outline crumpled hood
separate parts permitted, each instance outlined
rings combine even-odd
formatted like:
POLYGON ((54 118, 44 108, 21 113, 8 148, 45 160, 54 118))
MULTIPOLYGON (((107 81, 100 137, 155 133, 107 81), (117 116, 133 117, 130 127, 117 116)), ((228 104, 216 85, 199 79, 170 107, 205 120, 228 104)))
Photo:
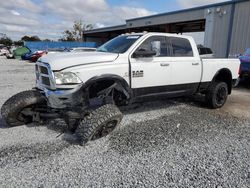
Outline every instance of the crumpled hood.
POLYGON ((43 56, 38 60, 41 62, 48 63, 53 71, 57 71, 70 67, 78 66, 87 64, 111 62, 115 60, 118 56, 119 55, 114 53, 96 52, 80 52, 76 53, 70 52, 57 52, 59 53, 54 53, 43 56))

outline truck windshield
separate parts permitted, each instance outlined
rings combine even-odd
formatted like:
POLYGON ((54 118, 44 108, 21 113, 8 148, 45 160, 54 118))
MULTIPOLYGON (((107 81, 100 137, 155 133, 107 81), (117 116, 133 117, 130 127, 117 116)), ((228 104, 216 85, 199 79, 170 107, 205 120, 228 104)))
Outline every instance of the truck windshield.
POLYGON ((127 51, 132 45, 136 41, 142 36, 140 35, 125 35, 123 36, 119 36, 107 42, 98 48, 97 47, 97 51, 101 52, 118 53, 123 53, 127 51))

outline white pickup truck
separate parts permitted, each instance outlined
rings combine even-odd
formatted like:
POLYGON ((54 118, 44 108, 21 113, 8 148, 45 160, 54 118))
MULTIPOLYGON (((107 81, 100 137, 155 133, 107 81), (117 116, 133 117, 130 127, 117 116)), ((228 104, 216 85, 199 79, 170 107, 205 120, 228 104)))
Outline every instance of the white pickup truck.
POLYGON ((124 34, 117 37, 106 43, 93 52, 71 53, 62 53, 47 55, 40 58, 36 64, 36 87, 32 90, 19 93, 7 100, 1 110, 3 118, 9 126, 15 126, 20 125, 45 118, 63 118, 67 123, 69 128, 77 137, 83 143, 102 137, 113 131, 122 119, 122 115, 117 106, 122 105, 127 105, 139 100, 146 99, 151 99, 155 96, 178 97, 192 95, 196 93, 200 93, 204 95, 208 104, 211 108, 218 108, 223 106, 226 101, 227 97, 232 91, 232 86, 236 83, 240 62, 238 59, 201 59, 196 45, 192 37, 180 35, 163 33, 134 33, 132 34, 124 34))

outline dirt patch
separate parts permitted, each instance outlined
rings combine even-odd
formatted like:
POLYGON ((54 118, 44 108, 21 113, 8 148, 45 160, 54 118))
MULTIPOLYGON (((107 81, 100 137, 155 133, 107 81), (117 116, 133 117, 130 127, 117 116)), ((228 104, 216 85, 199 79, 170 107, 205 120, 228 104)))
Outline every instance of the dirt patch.
POLYGON ((222 113, 226 113, 225 112, 237 117, 246 119, 250 119, 250 93, 248 90, 240 88, 241 89, 234 89, 232 93, 229 97, 227 102, 224 107, 218 110, 218 112, 222 113))

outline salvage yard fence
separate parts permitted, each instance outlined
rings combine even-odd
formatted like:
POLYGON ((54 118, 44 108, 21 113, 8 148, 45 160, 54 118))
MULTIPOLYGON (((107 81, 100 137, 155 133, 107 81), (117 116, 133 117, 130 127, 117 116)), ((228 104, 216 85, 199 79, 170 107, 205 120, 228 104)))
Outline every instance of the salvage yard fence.
POLYGON ((45 41, 37 42, 31 41, 28 41, 24 42, 24 45, 28 47, 32 51, 42 50, 57 49, 69 49, 79 47, 88 47, 93 48, 97 47, 97 43, 93 42, 49 42, 45 41))

